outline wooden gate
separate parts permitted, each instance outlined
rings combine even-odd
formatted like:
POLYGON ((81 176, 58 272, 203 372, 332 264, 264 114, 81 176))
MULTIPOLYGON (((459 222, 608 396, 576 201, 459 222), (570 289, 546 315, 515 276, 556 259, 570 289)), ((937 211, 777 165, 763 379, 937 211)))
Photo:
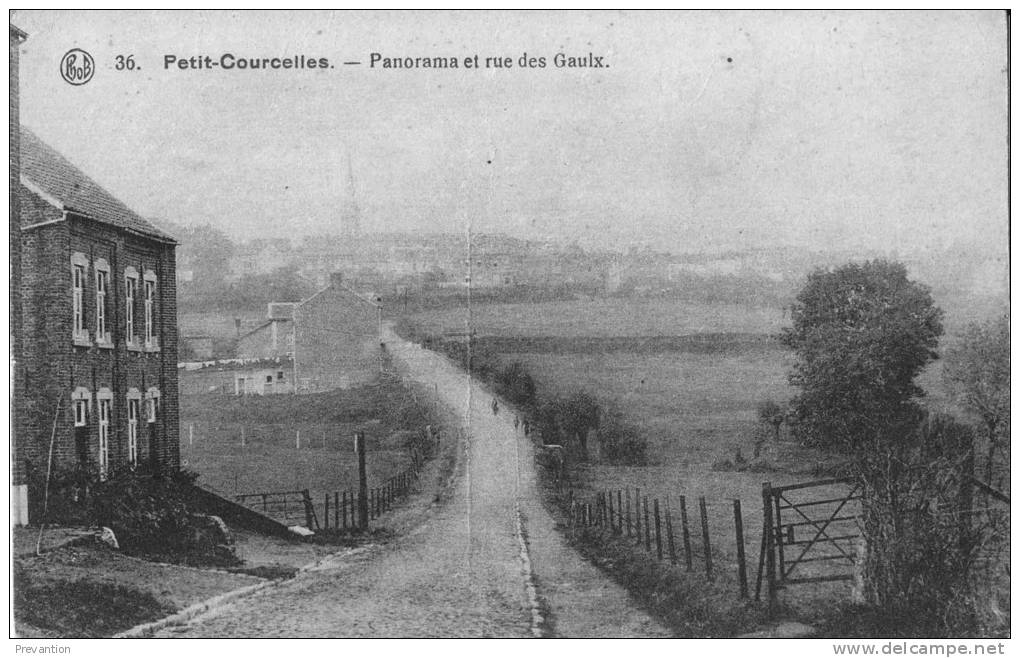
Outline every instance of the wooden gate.
POLYGON ((798 584, 853 580, 856 560, 855 542, 861 535, 858 523, 858 502, 861 498, 860 485, 846 479, 833 478, 777 487, 765 482, 762 491, 764 523, 756 591, 756 598, 760 598, 763 575, 766 582, 770 604, 775 601, 779 589, 798 584))
POLYGON ((310 495, 309 490, 305 490, 238 494, 234 496, 235 501, 240 503, 288 525, 303 525, 313 531, 319 528, 318 521, 310 495))

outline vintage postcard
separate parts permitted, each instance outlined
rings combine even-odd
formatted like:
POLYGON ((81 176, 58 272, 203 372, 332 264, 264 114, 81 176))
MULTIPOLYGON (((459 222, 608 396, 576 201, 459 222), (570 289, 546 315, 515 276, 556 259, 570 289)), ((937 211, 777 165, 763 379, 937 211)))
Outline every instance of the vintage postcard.
POLYGON ((1008 11, 14 11, 10 12, 11 635, 20 653, 68 653, 75 638, 804 638, 790 649, 897 654, 953 651, 1001 654, 1010 635, 1009 114, 1008 11))

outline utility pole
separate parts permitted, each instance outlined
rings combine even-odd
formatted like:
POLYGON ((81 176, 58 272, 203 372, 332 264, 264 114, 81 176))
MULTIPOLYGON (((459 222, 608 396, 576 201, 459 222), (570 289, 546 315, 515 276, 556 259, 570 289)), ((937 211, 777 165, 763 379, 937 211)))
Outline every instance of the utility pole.
POLYGON ((291 353, 293 373, 293 394, 297 396, 299 383, 298 376, 298 365, 297 361, 298 357, 297 351, 298 345, 298 309, 295 307, 292 312, 293 348, 291 353))
POLYGON ((355 450, 358 461, 359 487, 358 503, 359 525, 361 529, 367 530, 368 526, 368 491, 366 467, 365 445, 363 432, 357 432, 355 435, 355 450))

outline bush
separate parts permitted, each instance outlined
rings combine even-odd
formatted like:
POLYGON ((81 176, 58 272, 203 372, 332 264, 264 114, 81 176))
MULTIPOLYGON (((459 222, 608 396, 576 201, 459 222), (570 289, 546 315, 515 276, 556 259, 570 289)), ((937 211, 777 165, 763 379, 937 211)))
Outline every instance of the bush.
POLYGON ((90 499, 91 518, 96 525, 110 527, 116 535, 121 548, 124 552, 148 555, 180 554, 188 552, 192 522, 187 491, 198 475, 184 471, 165 477, 155 477, 134 468, 122 468, 112 472, 107 479, 93 483, 90 499))
POLYGON ((94 471, 77 465, 71 468, 55 468, 50 474, 47 488, 47 469, 38 467, 30 460, 26 465, 27 482, 29 487, 30 519, 41 519, 45 523, 57 523, 67 525, 87 525, 89 520, 88 496, 92 483, 98 480, 98 473, 94 471))
POLYGON ((536 385, 524 365, 518 361, 515 361, 508 366, 499 370, 496 379, 496 389, 499 394, 518 406, 527 408, 534 404, 536 396, 536 385))
POLYGON ((971 577, 978 550, 985 541, 986 529, 973 522, 969 477, 973 470, 973 438, 971 430, 948 416, 937 414, 927 417, 912 434, 899 444, 890 444, 863 457, 856 465, 857 475, 864 488, 862 510, 862 531, 867 544, 864 572, 865 599, 890 618, 903 620, 924 635, 952 635, 973 628, 976 619, 971 588, 971 577))
POLYGON ((641 436, 636 428, 625 421, 621 413, 612 409, 604 414, 597 432, 601 448, 602 457, 611 462, 633 465, 646 463, 647 453, 647 441, 641 436))

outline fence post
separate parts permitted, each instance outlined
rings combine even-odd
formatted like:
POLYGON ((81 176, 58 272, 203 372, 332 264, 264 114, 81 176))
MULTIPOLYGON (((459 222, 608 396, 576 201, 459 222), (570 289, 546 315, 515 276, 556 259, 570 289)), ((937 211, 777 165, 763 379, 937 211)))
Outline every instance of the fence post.
POLYGON ((612 492, 610 491, 605 494, 608 501, 608 523, 610 530, 611 534, 616 534, 616 525, 614 519, 614 512, 613 499, 612 492))
POLYGON ((344 493, 344 509, 341 513, 340 502, 340 492, 334 492, 334 525, 337 530, 339 530, 341 526, 341 517, 343 517, 343 524, 345 530, 346 528, 346 493, 344 493))
POLYGON ((324 527, 327 531, 329 528, 330 506, 330 497, 329 492, 325 493, 324 512, 324 527))
POLYGON ((733 499, 733 505, 737 548, 738 576, 740 591, 740 597, 746 599, 748 596, 748 589, 745 556, 744 538, 742 516, 740 499, 733 499))
POLYGON ((630 491, 629 486, 626 490, 626 534, 627 538, 631 538, 631 530, 632 526, 631 515, 631 506, 630 491))
POLYGON ((772 509, 772 490, 770 481, 762 484, 763 516, 763 541, 764 547, 766 580, 769 612, 771 613, 777 597, 776 586, 776 578, 774 546, 774 531, 772 509))
POLYGON ((313 524, 314 514, 312 507, 312 502, 308 488, 302 491, 302 497, 305 508, 306 522, 308 530, 314 530, 315 528, 313 524))
POLYGON ((638 546, 641 542, 641 503, 640 488, 635 488, 635 532, 638 546))
POLYGON ((712 578, 712 564, 711 547, 709 533, 709 526, 706 503, 705 496, 700 496, 699 502, 702 530, 704 551, 706 568, 706 576, 710 581, 712 578))
POLYGON ((649 508, 647 495, 643 499, 644 527, 644 535, 646 551, 651 551, 651 535, 649 519, 649 508))
POLYGON ((622 534, 623 529, 622 506, 622 492, 618 489, 616 493, 617 509, 617 535, 622 534))
POLYGON ((661 529, 659 500, 654 498, 654 510, 655 532, 657 559, 662 562, 663 556, 663 549, 661 537, 661 529))
POLYGON ((692 563, 692 555, 690 541, 689 524, 685 496, 681 494, 680 499, 681 522, 682 530, 682 537, 685 555, 686 571, 690 572, 693 568, 692 563))
POLYGON ((668 495, 665 496, 665 516, 668 550, 671 564, 675 565, 677 564, 677 560, 671 516, 671 507, 669 501, 668 495))
POLYGON ((355 448, 358 460, 359 488, 359 525, 362 530, 368 529, 369 514, 366 463, 364 433, 360 432, 355 434, 355 448))
POLYGON ((350 524, 352 529, 357 527, 357 523, 356 514, 360 505, 357 504, 355 492, 352 490, 348 490, 348 495, 350 518, 350 524))

